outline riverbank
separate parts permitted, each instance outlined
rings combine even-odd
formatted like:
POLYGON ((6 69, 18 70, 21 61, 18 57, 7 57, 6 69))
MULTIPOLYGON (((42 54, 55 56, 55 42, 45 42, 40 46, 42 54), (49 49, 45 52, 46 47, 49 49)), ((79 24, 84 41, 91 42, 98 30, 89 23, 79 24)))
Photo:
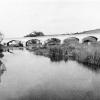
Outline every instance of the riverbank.
POLYGON ((67 61, 68 59, 75 60, 80 63, 87 65, 91 67, 92 66, 96 66, 96 68, 100 68, 100 44, 98 43, 93 43, 89 45, 77 43, 72 43, 68 45, 64 44, 51 46, 38 48, 34 48, 30 47, 32 48, 26 48, 32 52, 34 52, 34 54, 48 57, 52 60, 50 61, 63 61, 61 60, 67 61))
MULTIPOLYGON (((27 46, 26 49, 32 52, 34 52, 35 55, 44 56, 50 58, 51 61, 54 62, 58 62, 63 60, 65 61, 70 60, 68 59, 74 60, 82 64, 84 64, 90 67, 91 68, 93 68, 97 70, 98 69, 100 69, 100 44, 99 42, 88 44, 83 44, 76 42, 71 42, 73 43, 65 44, 67 43, 63 44, 56 45, 42 46, 44 45, 40 46, 27 46)), ((9 47, 5 47, 1 45, 1 46, 3 49, 3 51, 8 50, 10 48, 10 49, 13 48, 11 49, 16 48, 14 47, 9 47)), ((17 48, 23 48, 21 47, 16 47, 17 48)))

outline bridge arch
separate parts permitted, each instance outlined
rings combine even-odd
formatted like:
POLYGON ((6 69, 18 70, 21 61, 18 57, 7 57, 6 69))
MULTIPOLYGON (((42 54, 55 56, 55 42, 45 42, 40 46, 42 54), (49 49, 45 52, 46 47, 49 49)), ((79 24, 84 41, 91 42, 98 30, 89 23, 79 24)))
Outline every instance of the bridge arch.
POLYGON ((98 38, 94 36, 90 36, 83 38, 82 41, 83 44, 88 44, 97 42, 98 38))
POLYGON ((21 41, 17 40, 12 40, 8 42, 7 41, 7 46, 19 46, 23 47, 23 45, 21 41))
POLYGON ((36 44, 41 44, 41 41, 38 39, 31 39, 27 41, 26 41, 25 45, 28 46, 36 44))
POLYGON ((59 45, 61 42, 61 40, 57 38, 51 38, 47 39, 45 42, 44 40, 44 44, 45 46, 50 45, 59 45))
POLYGON ((67 44, 74 43, 79 43, 79 38, 75 37, 70 37, 68 38, 67 38, 63 40, 63 44, 67 44))

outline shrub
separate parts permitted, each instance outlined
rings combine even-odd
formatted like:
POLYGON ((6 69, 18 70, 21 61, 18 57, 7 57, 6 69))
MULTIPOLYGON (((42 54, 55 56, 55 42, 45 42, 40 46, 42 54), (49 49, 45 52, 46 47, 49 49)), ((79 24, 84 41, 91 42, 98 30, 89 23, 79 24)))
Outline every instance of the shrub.
POLYGON ((52 62, 53 61, 59 61, 63 60, 63 50, 59 47, 52 47, 54 48, 50 48, 49 51, 49 56, 52 62))

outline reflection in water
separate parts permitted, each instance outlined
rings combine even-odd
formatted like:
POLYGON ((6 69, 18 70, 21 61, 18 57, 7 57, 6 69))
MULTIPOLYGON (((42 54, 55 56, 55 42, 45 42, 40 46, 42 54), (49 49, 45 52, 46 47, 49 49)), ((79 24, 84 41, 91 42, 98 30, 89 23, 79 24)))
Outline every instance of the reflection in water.
MULTIPOLYGON (((0 83, 1 81, 1 77, 6 70, 5 64, 0 60, 0 83)), ((0 58, 4 57, 4 56, 1 52, 0 54, 0 58)))
POLYGON ((7 49, 8 52, 13 54, 12 50, 11 52, 10 50, 11 49, 7 49))
POLYGON ((3 74, 6 70, 5 64, 0 60, 0 83, 1 81, 1 75, 3 75, 3 74))
POLYGON ((5 47, 4 52, 8 52, 14 54, 14 50, 22 50, 23 52, 24 48, 19 47, 21 48, 13 47, 8 47, 10 48, 6 48, 5 47))
MULTIPOLYGON (((100 71, 100 66, 96 65, 94 65, 86 63, 82 62, 84 63, 81 62, 81 63, 75 60, 76 59, 72 56, 69 57, 65 55, 64 57, 62 53, 61 55, 61 51, 59 54, 58 51, 57 51, 54 49, 55 50, 51 49, 50 53, 49 51, 49 56, 47 56, 50 60, 52 62, 59 63, 57 62, 65 61, 66 63, 71 60, 71 61, 75 61, 81 65, 84 65, 82 66, 88 68, 88 69, 93 71, 97 73, 99 73, 100 71)), ((29 49, 28 51, 30 52, 29 49)), ((44 57, 45 57, 45 56, 44 55, 44 57)))
POLYGON ((100 66, 92 65, 88 65, 79 63, 82 65, 86 68, 89 68, 87 69, 94 71, 92 72, 100 73, 100 66))
POLYGON ((4 51, 5 52, 14 53, 11 51, 18 50, 22 50, 23 52, 24 48, 20 47, 19 48, 17 47, 7 47, 9 48, 5 48, 4 51))
MULTIPOLYGON (((49 56, 47 56, 50 60, 50 61, 54 63, 58 63, 59 61, 59 63, 63 61, 67 63, 67 62, 71 60, 71 61, 75 61, 75 59, 72 57, 66 57, 68 56, 61 57, 63 56, 58 53, 56 55, 55 51, 54 53, 50 53, 49 56)), ((99 73, 100 71, 100 66, 92 65, 91 64, 89 65, 90 64, 80 63, 77 61, 75 62, 79 63, 81 65, 83 65, 83 67, 88 68, 88 69, 93 71, 97 73, 99 73)), ((28 50, 31 54, 32 52, 34 56, 34 53, 33 52, 28 50)), ((44 57, 45 57, 45 56, 44 55, 44 57)))
POLYGON ((4 54, 2 53, 0 53, 0 58, 4 57, 4 54))

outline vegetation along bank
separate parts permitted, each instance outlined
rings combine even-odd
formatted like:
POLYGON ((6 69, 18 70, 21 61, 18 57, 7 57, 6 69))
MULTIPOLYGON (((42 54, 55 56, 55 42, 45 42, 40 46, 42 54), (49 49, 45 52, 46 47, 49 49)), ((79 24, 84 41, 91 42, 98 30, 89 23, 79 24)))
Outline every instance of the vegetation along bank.
POLYGON ((79 43, 79 40, 77 38, 65 39, 61 45, 60 40, 53 38, 51 40, 49 39, 43 44, 42 44, 39 46, 35 46, 33 45, 27 46, 27 50, 31 50, 29 51, 34 52, 34 54, 48 57, 52 60, 50 61, 56 61, 56 62, 64 60, 65 61, 70 60, 68 59, 73 60, 74 60, 78 62, 89 66, 92 67, 97 66, 94 68, 98 68, 96 69, 100 68, 100 42, 96 42, 93 40, 94 42, 89 43, 85 41, 84 43, 79 43))

